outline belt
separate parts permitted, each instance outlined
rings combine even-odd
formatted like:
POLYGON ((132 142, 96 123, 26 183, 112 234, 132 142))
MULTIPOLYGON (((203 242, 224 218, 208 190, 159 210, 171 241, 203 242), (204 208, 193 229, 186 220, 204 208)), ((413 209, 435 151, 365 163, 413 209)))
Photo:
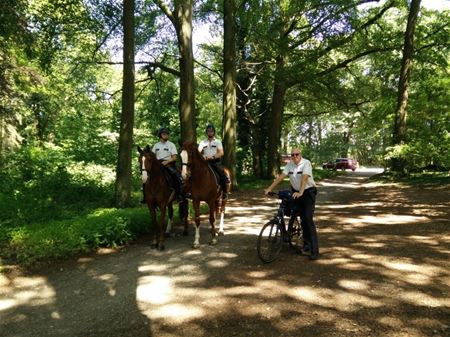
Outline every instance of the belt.
MULTIPOLYGON (((306 192, 313 192, 318 189, 314 186, 309 188, 308 188, 304 190, 304 194, 306 192)), ((291 187, 292 191, 295 192, 299 192, 299 191, 291 187)))

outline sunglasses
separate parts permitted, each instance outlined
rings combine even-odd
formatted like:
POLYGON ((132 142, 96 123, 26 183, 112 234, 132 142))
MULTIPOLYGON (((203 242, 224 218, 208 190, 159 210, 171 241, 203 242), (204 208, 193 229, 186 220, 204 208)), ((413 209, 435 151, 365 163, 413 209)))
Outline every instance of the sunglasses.
POLYGON ((293 153, 292 152, 291 157, 299 156, 301 154, 299 153, 293 153))

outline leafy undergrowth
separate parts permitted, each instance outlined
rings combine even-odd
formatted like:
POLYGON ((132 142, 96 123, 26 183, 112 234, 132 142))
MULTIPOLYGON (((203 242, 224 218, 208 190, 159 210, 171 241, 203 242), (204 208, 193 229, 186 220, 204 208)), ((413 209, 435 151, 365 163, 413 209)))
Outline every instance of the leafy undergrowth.
POLYGON ((34 268, 52 261, 62 259, 95 250, 101 247, 114 247, 128 243, 140 235, 149 231, 149 217, 147 208, 134 208, 132 209, 98 209, 85 215, 66 220, 57 220, 36 224, 11 227, 0 227, 0 253, 3 260, 13 263, 25 268, 34 268))

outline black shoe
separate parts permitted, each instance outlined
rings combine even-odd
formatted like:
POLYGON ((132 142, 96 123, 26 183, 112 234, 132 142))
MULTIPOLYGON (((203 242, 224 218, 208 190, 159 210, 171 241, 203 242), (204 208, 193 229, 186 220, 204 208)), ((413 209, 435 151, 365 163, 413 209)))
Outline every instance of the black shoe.
POLYGON ((311 254, 309 257, 310 260, 317 260, 318 258, 318 254, 317 253, 315 254, 311 254))

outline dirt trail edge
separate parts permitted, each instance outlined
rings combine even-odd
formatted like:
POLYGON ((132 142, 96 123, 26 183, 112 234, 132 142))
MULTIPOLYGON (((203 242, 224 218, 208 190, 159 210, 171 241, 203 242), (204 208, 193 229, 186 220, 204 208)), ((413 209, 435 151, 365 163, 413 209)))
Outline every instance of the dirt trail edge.
MULTIPOLYGON (((104 251, 31 275, 0 275, 0 337, 55 336, 94 337, 129 336, 137 337, 194 336, 285 336, 443 336, 450 336, 450 186, 427 188, 371 183, 366 179, 375 172, 361 171, 320 183, 316 212, 316 221, 319 232, 320 260, 310 261, 304 256, 294 255, 286 246, 277 261, 263 265, 258 259, 255 246, 260 227, 268 220, 276 209, 277 201, 263 196, 262 190, 233 194, 227 211, 225 233, 217 246, 208 246, 209 228, 206 215, 202 217, 201 249, 192 250, 193 228, 189 237, 177 235, 167 241, 165 252, 152 251, 145 240, 117 251, 104 251)), ((174 232, 181 233, 182 228, 176 227, 174 232)))

